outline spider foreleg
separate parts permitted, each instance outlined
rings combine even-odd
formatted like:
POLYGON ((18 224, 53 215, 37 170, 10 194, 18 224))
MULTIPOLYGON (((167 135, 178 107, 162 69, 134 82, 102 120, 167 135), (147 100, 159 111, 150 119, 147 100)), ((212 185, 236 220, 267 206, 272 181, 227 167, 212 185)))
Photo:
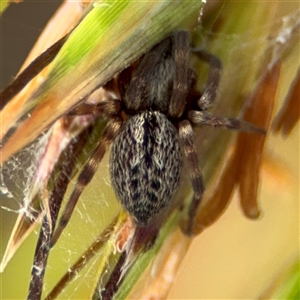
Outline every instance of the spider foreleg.
POLYGON ((97 116, 101 114, 103 114, 108 117, 111 116, 115 115, 121 110, 122 104, 120 100, 104 100, 99 103, 95 104, 87 103, 82 103, 69 112, 68 115, 72 116, 83 115, 93 115, 97 116))
POLYGON ((96 146, 92 155, 89 159, 79 175, 77 181, 77 183, 66 205, 58 224, 56 229, 51 240, 51 247, 55 244, 64 229, 68 223, 70 219, 78 200, 84 189, 92 179, 107 149, 112 141, 118 133, 120 128, 122 124, 122 120, 118 117, 114 117, 113 119, 109 121, 105 129, 104 130, 103 135, 96 146))
POLYGON ((182 227, 182 231, 187 235, 193 235, 193 231, 194 223, 198 207, 199 207, 203 195, 204 189, 204 184, 202 174, 200 170, 197 156, 197 152, 194 145, 193 136, 193 130, 191 125, 189 121, 185 120, 179 123, 179 136, 182 142, 187 161, 189 167, 191 180, 194 193, 193 199, 188 209, 187 218, 184 223, 182 227))
POLYGON ((198 101, 198 105, 201 110, 205 110, 210 107, 212 103, 216 98, 217 92, 221 77, 222 64, 219 58, 201 49, 192 49, 192 52, 196 54, 199 58, 207 62, 210 66, 207 82, 205 89, 203 93, 198 101))
POLYGON ((250 123, 240 120, 232 118, 223 117, 217 116, 213 116, 213 115, 206 112, 194 111, 189 111, 188 116, 188 118, 193 124, 198 125, 207 125, 217 127, 223 127, 229 129, 233 129, 241 131, 250 132, 255 132, 261 134, 265 134, 266 132, 265 130, 257 127, 250 123))

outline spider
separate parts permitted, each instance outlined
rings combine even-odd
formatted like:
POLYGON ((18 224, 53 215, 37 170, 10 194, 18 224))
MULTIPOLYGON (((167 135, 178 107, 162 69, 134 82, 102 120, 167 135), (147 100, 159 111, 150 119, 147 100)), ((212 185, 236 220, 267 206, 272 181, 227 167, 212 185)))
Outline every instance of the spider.
POLYGON ((215 99, 220 79, 222 65, 217 57, 201 49, 191 49, 189 33, 185 31, 176 31, 156 45, 131 66, 120 73, 117 82, 120 99, 102 101, 96 105, 84 103, 74 108, 71 114, 86 114, 103 115, 108 118, 108 122, 101 138, 97 144, 93 153, 79 175, 74 189, 69 199, 51 242, 52 247, 67 224, 79 198, 86 185, 91 181, 108 147, 112 144, 110 159, 110 172, 111 182, 117 197, 123 206, 128 212, 137 226, 144 227, 150 226, 162 212, 172 204, 172 199, 178 188, 183 164, 183 155, 186 155, 192 186, 194 193, 182 230, 186 235, 192 235, 194 219, 204 191, 204 185, 193 140, 193 126, 206 125, 262 133, 263 131, 248 123, 236 119, 214 116, 206 112, 215 99), (189 67, 190 52, 209 64, 210 68, 206 88, 202 94, 195 89, 197 73, 189 67))

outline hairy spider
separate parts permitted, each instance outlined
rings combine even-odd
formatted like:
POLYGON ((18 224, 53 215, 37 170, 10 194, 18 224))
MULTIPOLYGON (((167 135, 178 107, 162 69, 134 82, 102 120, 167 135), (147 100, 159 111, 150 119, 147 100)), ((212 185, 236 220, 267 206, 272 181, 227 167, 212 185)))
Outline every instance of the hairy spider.
POLYGON ((110 171, 111 181, 117 197, 138 226, 148 226, 157 215, 170 205, 178 187, 183 163, 183 152, 187 159, 194 195, 188 211, 187 221, 182 229, 185 234, 189 235, 193 234, 193 222, 204 191, 203 179, 199 168, 196 150, 193 141, 193 126, 204 125, 209 125, 241 130, 263 132, 250 124, 235 119, 213 116, 206 111, 216 97, 216 93, 220 79, 221 63, 219 59, 203 50, 190 48, 189 34, 185 31, 177 31, 159 43, 143 56, 132 66, 126 69, 119 75, 117 83, 121 99, 116 100, 102 101, 98 105, 81 104, 73 110, 72 114, 99 114, 107 116, 108 121, 102 137, 99 141, 92 155, 79 175, 77 184, 73 190, 52 240, 52 246, 68 222, 79 197, 85 187, 93 177, 98 166, 110 144, 112 144, 110 159, 110 171), (193 53, 210 65, 206 89, 201 93, 195 90, 196 74, 189 66, 190 53, 193 53), (122 117, 126 113, 127 121, 122 117))

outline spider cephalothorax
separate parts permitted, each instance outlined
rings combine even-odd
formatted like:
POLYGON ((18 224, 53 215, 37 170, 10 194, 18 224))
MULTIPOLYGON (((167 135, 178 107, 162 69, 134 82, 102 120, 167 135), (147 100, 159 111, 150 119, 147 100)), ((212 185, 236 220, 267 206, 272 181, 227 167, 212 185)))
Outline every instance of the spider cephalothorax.
POLYGON ((74 109, 73 114, 91 114, 104 115, 108 118, 108 122, 101 138, 88 162, 80 174, 76 185, 63 214, 52 241, 55 241, 68 221, 80 195, 93 176, 108 147, 112 142, 112 149, 110 159, 110 167, 111 181, 117 196, 123 206, 130 214, 138 225, 147 226, 165 207, 169 206, 179 184, 183 158, 183 152, 186 157, 194 193, 183 230, 188 235, 193 233, 193 224, 195 215, 203 194, 204 186, 193 141, 193 126, 202 125, 209 125, 241 130, 263 132, 250 124, 234 119, 213 116, 206 111, 215 98, 220 79, 221 63, 219 59, 203 50, 190 48, 189 34, 184 31, 178 31, 160 42, 130 67, 120 73, 117 82, 120 99, 102 101, 96 105, 82 104, 74 109), (191 53, 206 61, 210 66, 206 88, 202 94, 195 89, 196 73, 189 66, 189 58, 191 53), (127 116, 125 121, 123 117, 124 112, 127 116))

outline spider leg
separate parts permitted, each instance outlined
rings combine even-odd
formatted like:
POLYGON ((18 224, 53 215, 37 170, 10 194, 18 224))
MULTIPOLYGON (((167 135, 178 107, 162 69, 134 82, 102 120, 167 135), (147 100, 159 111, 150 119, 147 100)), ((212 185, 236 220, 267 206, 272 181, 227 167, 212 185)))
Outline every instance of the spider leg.
POLYGON ((99 141, 95 148, 93 153, 79 175, 77 181, 77 183, 66 205, 58 224, 56 229, 51 240, 51 247, 55 244, 57 240, 68 223, 79 198, 84 189, 92 179, 106 151, 110 144, 117 134, 122 124, 122 120, 118 117, 113 117, 108 123, 103 133, 103 137, 99 141))
POLYGON ((90 114, 97 116, 101 114, 105 114, 106 117, 112 116, 116 114, 116 112, 121 111, 121 108, 122 104, 120 100, 114 100, 116 99, 112 100, 108 100, 100 101, 102 102, 96 104, 88 103, 82 103, 76 107, 68 113, 69 116, 86 115, 92 115, 90 114))
POLYGON ((192 52, 196 54, 199 58, 207 62, 210 66, 206 87, 202 95, 198 101, 198 105, 201 110, 205 110, 210 107, 210 106, 215 99, 217 94, 217 92, 221 77, 221 74, 222 64, 219 58, 201 49, 192 49, 192 52))
POLYGON ((31 272, 30 285, 27 299, 40 299, 42 292, 44 280, 44 277, 50 250, 49 246, 52 235, 52 230, 55 226, 61 204, 71 176, 75 166, 76 159, 80 153, 87 140, 90 129, 86 129, 79 135, 77 139, 72 140, 64 152, 63 156, 64 164, 63 168, 59 172, 54 187, 49 196, 49 208, 51 216, 51 220, 50 221, 48 215, 44 215, 35 251, 33 265, 31 272))
POLYGON ((179 31, 174 33, 173 46, 173 57, 175 64, 175 71, 173 83, 173 88, 172 95, 170 100, 169 109, 169 113, 171 117, 180 117, 184 110, 189 87, 190 83, 189 76, 189 65, 188 67, 189 59, 189 50, 190 38, 188 32, 184 31, 179 31))
POLYGON ((191 123, 187 119, 179 123, 179 136, 182 142, 184 150, 187 160, 189 168, 192 185, 194 193, 193 199, 188 209, 188 218, 186 222, 183 226, 182 231, 187 235, 193 235, 193 226, 197 211, 197 209, 201 201, 203 195, 204 189, 204 184, 202 175, 200 170, 197 156, 197 152, 194 145, 193 138, 193 131, 191 123))
POLYGON ((213 116, 213 115, 206 112, 203 112, 191 110, 188 114, 188 118, 193 124, 198 125, 207 125, 217 127, 223 127, 229 129, 233 129, 241 131, 250 132, 255 132, 261 134, 265 134, 266 132, 265 130, 257 127, 247 122, 232 118, 223 117, 217 116, 213 116))

